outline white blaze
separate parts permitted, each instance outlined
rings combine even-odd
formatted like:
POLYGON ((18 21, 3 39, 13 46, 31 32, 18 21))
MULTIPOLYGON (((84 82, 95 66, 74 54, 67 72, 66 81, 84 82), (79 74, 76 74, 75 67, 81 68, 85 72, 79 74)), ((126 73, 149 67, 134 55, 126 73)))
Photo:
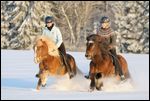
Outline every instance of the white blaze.
POLYGON ((89 43, 93 43, 95 42, 91 40, 89 41, 87 42, 89 43))

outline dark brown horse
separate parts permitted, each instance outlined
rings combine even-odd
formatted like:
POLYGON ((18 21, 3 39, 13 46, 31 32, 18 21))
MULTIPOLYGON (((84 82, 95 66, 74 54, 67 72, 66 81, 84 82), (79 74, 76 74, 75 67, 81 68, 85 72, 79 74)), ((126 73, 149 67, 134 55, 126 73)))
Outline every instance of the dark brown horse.
MULTIPOLYGON (((35 56, 35 63, 39 63, 39 79, 37 87, 37 90, 39 90, 41 85, 44 86, 45 86, 47 79, 49 75, 59 75, 61 76, 66 74, 67 72, 67 71, 62 61, 63 61, 60 56, 59 52, 54 42, 50 39, 46 37, 42 36, 38 38, 37 38, 35 42, 34 48, 35 56)), ((69 63, 73 72, 74 72, 75 75, 76 73, 76 71, 77 67, 74 59, 71 55, 67 54, 67 60, 69 63)))
MULTIPOLYGON (((117 75, 115 75, 115 69, 113 64, 112 57, 109 51, 109 43, 106 42, 107 38, 103 37, 99 35, 94 34, 87 37, 87 42, 86 46, 87 46, 86 50, 86 54, 85 55, 87 58, 91 60, 90 65, 90 69, 89 73, 91 82, 90 85, 90 87, 91 91, 95 89, 100 90, 103 84, 103 82, 98 82, 98 80, 102 79, 104 77, 115 77, 120 80, 120 78, 119 74, 117 75)), ((127 63, 124 57, 120 55, 117 55, 118 57, 119 62, 122 68, 123 73, 126 79, 127 78, 129 77, 129 73, 127 63)))

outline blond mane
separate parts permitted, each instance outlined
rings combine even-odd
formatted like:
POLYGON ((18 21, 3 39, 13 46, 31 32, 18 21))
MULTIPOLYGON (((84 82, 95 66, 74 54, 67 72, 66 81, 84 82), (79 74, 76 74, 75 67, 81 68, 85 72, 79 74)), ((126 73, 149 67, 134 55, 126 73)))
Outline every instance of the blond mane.
POLYGON ((37 41, 41 39, 43 40, 41 41, 44 41, 46 43, 48 47, 48 51, 49 55, 54 56, 59 56, 59 53, 58 48, 52 39, 48 37, 41 35, 43 36, 38 36, 35 41, 35 45, 37 41))

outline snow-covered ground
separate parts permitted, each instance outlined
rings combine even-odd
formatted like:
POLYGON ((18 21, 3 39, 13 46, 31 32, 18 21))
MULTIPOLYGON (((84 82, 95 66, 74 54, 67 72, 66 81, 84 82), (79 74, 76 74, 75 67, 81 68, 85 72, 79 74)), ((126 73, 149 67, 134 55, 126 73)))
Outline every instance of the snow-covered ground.
POLYGON ((84 57, 85 52, 68 52, 74 57, 79 68, 82 72, 84 74, 79 74, 74 78, 70 80, 69 81, 68 75, 66 75, 62 77, 49 77, 46 88, 41 88, 40 92, 35 90, 37 83, 38 78, 35 78, 35 75, 38 71, 38 65, 34 63, 33 55, 34 55, 33 51, 28 51, 6 50, 1 50, 1 99, 149 99, 149 54, 123 54, 123 55, 127 60, 132 79, 122 83, 117 82, 113 79, 109 78, 105 80, 104 81, 104 86, 102 91, 96 91, 90 92, 88 91, 89 87, 89 80, 85 79, 82 75, 88 74, 89 68, 89 62, 91 62, 84 57))

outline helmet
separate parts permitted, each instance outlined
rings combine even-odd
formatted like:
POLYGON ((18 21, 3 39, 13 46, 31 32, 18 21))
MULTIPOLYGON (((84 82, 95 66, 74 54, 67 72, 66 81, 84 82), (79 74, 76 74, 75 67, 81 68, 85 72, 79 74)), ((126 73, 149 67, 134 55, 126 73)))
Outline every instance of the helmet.
POLYGON ((106 22, 110 23, 110 20, 107 16, 103 16, 100 21, 100 23, 106 23, 106 22))
POLYGON ((48 16, 45 18, 45 22, 46 24, 49 20, 53 21, 53 17, 52 16, 48 16))

